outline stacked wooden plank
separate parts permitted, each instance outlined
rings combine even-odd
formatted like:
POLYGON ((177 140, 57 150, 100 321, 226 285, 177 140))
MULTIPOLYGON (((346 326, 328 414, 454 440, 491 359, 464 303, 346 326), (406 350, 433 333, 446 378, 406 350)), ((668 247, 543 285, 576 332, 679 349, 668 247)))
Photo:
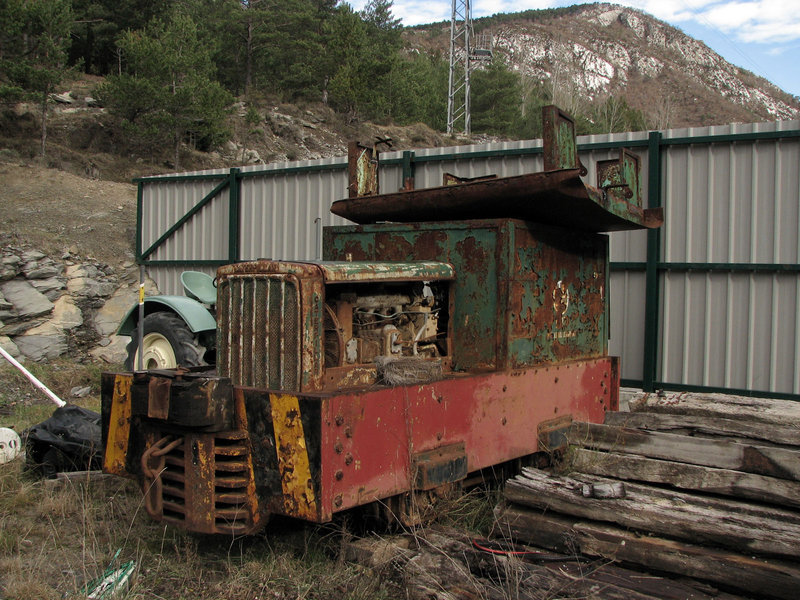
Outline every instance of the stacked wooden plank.
POLYGON ((629 412, 609 413, 604 424, 573 423, 569 437, 571 446, 563 465, 564 476, 529 468, 505 485, 506 506, 497 508, 499 529, 518 540, 561 551, 571 551, 712 582, 719 587, 767 598, 800 599, 800 403, 716 395, 642 395, 629 412))

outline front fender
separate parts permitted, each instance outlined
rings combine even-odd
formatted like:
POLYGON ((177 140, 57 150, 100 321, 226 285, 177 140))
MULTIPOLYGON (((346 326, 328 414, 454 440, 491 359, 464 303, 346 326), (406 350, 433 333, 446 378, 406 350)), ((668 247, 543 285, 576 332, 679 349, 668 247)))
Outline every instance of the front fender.
MULTIPOLYGON (((216 330, 216 323, 214 315, 200 302, 185 296, 175 296, 163 295, 146 297, 144 303, 144 311, 146 316, 152 313, 166 311, 177 314, 188 326, 193 333, 216 330)), ((135 304, 127 313, 117 332, 118 335, 131 335, 138 323, 138 304, 135 304)))

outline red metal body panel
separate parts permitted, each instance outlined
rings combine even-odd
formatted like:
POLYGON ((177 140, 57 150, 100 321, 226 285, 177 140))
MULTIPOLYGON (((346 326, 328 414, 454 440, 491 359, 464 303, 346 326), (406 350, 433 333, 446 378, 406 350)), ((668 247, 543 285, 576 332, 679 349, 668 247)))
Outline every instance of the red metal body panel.
POLYGON ((465 445, 469 472, 475 471, 539 451, 538 426, 544 422, 568 415, 577 420, 601 423, 606 410, 617 410, 619 377, 616 357, 606 357, 524 370, 458 377, 427 384, 337 395, 325 399, 321 427, 321 510, 324 520, 335 512, 408 491, 413 488, 412 455, 462 441, 465 445))

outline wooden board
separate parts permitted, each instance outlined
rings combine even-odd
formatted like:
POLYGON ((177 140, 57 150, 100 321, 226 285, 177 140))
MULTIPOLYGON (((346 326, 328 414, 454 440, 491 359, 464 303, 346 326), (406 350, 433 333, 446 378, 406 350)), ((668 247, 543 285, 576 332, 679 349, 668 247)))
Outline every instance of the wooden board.
POLYGON ((687 541, 717 545, 741 552, 792 557, 796 556, 800 537, 800 513, 740 501, 701 496, 632 483, 625 483, 626 497, 617 499, 586 498, 579 493, 583 483, 609 483, 613 480, 583 474, 579 480, 562 477, 551 477, 545 472, 525 467, 522 473, 506 483, 505 498, 510 502, 539 509, 545 509, 585 519, 592 519, 687 541))
POLYGON ((716 417, 743 420, 755 423, 763 423, 784 426, 788 425, 800 428, 800 402, 785 400, 743 397, 720 394, 701 394, 680 393, 661 396, 648 394, 630 404, 630 412, 657 412, 661 413, 716 417))
POLYGON ((673 414, 653 412, 606 412, 605 425, 674 433, 682 430, 717 436, 735 436, 779 444, 800 446, 800 424, 788 425, 767 424, 756 421, 728 418, 716 416, 673 414))
POLYGON ((792 481, 726 469, 719 469, 614 452, 601 452, 579 448, 571 454, 571 466, 574 471, 619 479, 671 485, 684 490, 694 490, 712 494, 724 495, 771 503, 780 506, 789 506, 800 507, 800 482, 792 481))
POLYGON ((497 528, 520 542, 533 544, 563 552, 568 547, 586 555, 640 565, 656 570, 705 580, 760 597, 795 600, 800 586, 800 566, 795 564, 757 559, 722 550, 707 548, 688 543, 649 536, 641 536, 610 525, 587 522, 572 518, 528 509, 517 506, 506 506, 495 509, 497 528))
POLYGON ((572 444, 600 450, 619 451, 648 457, 759 474, 785 479, 800 480, 800 449, 794 449, 760 446, 756 444, 744 444, 722 439, 718 440, 666 433, 645 431, 599 424, 576 422, 570 429, 568 440, 572 444))

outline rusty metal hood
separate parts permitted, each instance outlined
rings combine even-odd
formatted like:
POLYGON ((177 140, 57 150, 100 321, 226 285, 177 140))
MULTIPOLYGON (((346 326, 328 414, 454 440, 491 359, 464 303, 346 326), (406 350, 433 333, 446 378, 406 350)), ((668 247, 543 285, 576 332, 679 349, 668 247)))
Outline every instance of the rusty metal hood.
POLYGON ((360 224, 367 224, 382 221, 408 222, 427 221, 449 221, 455 219, 513 218, 593 232, 617 231, 660 227, 663 223, 663 208, 645 209, 631 203, 612 199, 606 192, 585 184, 580 178, 580 168, 542 172, 508 177, 467 182, 459 184, 347 199, 334 202, 330 212, 360 224))
POLYGON ((321 276, 324 281, 331 284, 361 281, 422 281, 451 280, 455 278, 455 271, 452 265, 444 262, 430 261, 398 262, 350 261, 320 261, 294 262, 259 260, 221 267, 218 272, 219 278, 237 274, 264 273, 284 273, 302 276, 314 275, 321 276))

